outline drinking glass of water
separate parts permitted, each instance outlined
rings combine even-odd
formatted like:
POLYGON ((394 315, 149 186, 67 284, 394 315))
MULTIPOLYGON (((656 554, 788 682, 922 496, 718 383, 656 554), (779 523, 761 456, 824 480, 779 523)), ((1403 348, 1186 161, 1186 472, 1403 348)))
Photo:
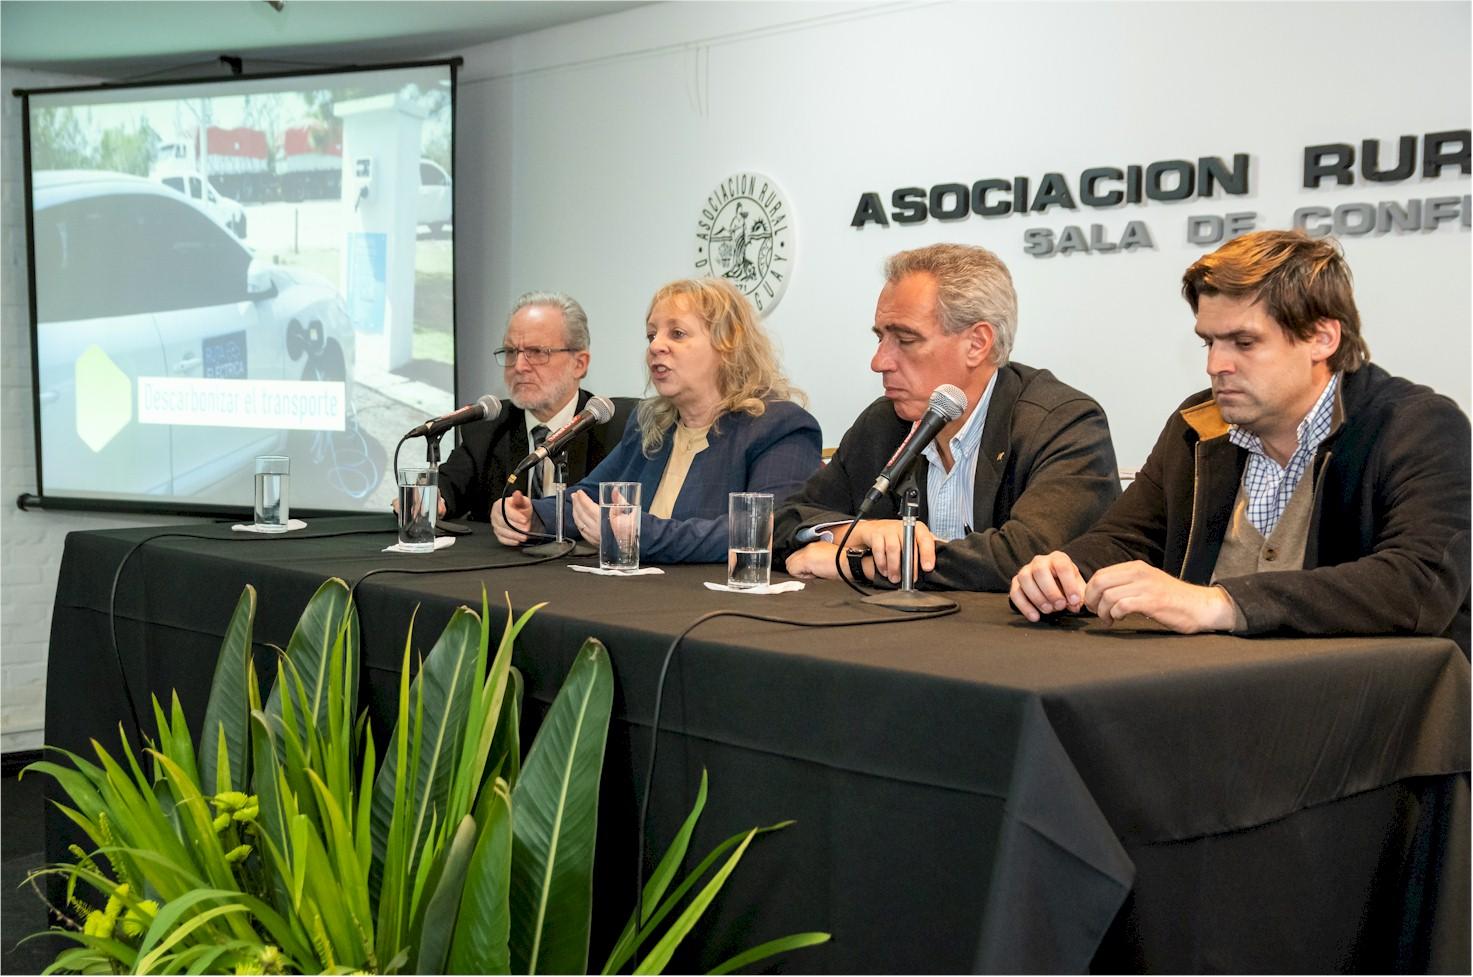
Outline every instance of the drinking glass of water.
POLYGON ((630 570, 638 569, 641 513, 641 482, 604 482, 599 484, 600 520, 600 536, 599 557, 601 569, 630 570))
POLYGON ((414 553, 425 553, 434 551, 435 528, 438 511, 438 471, 436 466, 424 463, 400 465, 397 473, 398 495, 398 542, 401 550, 414 553))
POLYGON ((290 469, 290 458, 286 456, 270 455, 256 457, 255 462, 254 493, 254 518, 255 528, 264 532, 284 532, 288 529, 289 511, 288 485, 290 469))
POLYGON ((768 493, 729 493, 728 587, 737 590, 765 588, 769 586, 772 552, 774 497, 768 493))

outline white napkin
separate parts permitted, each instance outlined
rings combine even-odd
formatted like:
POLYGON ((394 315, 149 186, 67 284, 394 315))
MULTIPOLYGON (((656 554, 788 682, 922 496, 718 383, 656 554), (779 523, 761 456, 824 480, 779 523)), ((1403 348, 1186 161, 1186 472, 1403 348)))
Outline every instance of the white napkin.
POLYGON ((237 524, 232 526, 232 531, 261 533, 279 535, 283 532, 288 532, 305 528, 308 524, 301 519, 290 518, 287 523, 287 529, 283 531, 264 528, 254 524, 237 524))
POLYGON ((806 588, 802 581, 793 580, 761 587, 737 589, 727 585, 707 581, 703 584, 709 590, 742 594, 762 595, 777 594, 800 591, 806 588))
MULTIPOLYGON (((437 551, 449 547, 455 543, 455 537, 449 536, 437 537, 434 541, 434 550, 437 551)), ((417 551, 410 551, 402 548, 401 544, 397 543, 385 548, 382 552, 413 553, 417 551)))
POLYGON ((665 573, 662 569, 655 567, 642 567, 631 570, 604 569, 596 566, 576 564, 569 564, 570 569, 581 572, 615 576, 658 575, 665 573))

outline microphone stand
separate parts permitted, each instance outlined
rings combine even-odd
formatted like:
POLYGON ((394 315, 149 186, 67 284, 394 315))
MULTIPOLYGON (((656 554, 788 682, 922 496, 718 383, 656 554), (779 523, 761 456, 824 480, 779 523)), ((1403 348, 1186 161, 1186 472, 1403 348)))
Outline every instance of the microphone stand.
MULTIPOLYGON (((435 535, 456 535, 468 532, 467 528, 439 519, 439 488, 437 476, 435 487, 435 497, 428 516, 435 535)), ((441 440, 447 431, 442 431, 436 434, 426 435, 426 461, 431 469, 437 472, 441 459, 441 440)))
POLYGON ((915 546, 915 528, 918 518, 919 507, 917 482, 913 470, 905 478, 900 489, 902 520, 901 584, 899 590, 878 593, 862 598, 862 602, 903 611, 930 611, 942 608, 957 608, 956 602, 936 594, 917 591, 914 585, 917 574, 915 546))
POLYGON ((565 456, 560 453, 555 460, 555 480, 553 485, 556 502, 555 536, 553 540, 523 548, 522 552, 538 557, 583 556, 596 554, 598 550, 582 540, 570 540, 563 536, 566 469, 565 456))

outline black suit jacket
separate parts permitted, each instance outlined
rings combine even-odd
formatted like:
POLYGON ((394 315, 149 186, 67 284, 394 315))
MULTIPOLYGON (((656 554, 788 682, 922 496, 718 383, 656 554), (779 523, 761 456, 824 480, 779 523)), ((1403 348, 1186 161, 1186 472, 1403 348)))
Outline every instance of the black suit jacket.
MULTIPOLYGON (((445 518, 464 518, 488 522, 490 504, 501 496, 506 479, 516 465, 530 452, 524 411, 507 401, 500 416, 493 420, 479 421, 459 427, 460 443, 440 467, 440 490, 446 505, 445 518)), ((637 401, 631 398, 614 397, 615 415, 608 423, 590 428, 573 439, 566 451, 568 484, 580 481, 617 446, 637 401)), ((580 388, 576 410, 582 410, 593 395, 580 388)))
MULTIPOLYGON (((1370 364, 1341 378, 1344 423, 1321 443, 1304 477, 1312 479, 1313 499, 1302 570, 1254 573, 1215 581, 1230 594, 1247 623, 1246 633, 1442 635, 1455 641, 1467 656, 1470 643, 1470 421, 1452 400, 1370 364)), ((1092 530, 1062 547, 1087 579, 1103 567, 1139 559, 1193 584, 1210 584, 1228 531, 1248 453, 1234 444, 1209 389, 1191 396, 1170 419, 1133 484, 1092 530)))
MULTIPOLYGON (((982 434, 974 488, 973 532, 937 548, 935 569, 919 575, 918 584, 931 589, 1005 591, 1019 566, 1036 555, 1056 548, 1088 529, 1120 493, 1115 457, 1105 414, 1095 400, 1057 380, 1051 373, 1012 362, 1000 368, 982 434)), ((774 521, 774 560, 778 562, 804 545, 796 538, 803 528, 851 518, 884 465, 911 430, 912 424, 900 419, 886 398, 872 403, 845 434, 833 459, 780 507, 774 521)), ((928 519, 927 463, 921 458, 914 467, 920 495, 920 520, 928 519)), ((874 506, 870 519, 896 519, 899 507, 892 491, 874 506)))

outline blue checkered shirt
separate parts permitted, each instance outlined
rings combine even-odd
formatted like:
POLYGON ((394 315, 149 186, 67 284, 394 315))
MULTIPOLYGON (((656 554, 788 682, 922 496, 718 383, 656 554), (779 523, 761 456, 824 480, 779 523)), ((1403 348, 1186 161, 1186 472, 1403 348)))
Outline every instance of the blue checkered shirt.
POLYGON ((1298 447, 1284 468, 1265 453, 1260 438, 1236 425, 1229 426, 1229 438, 1232 443, 1248 451, 1249 455, 1243 478, 1243 487, 1247 497, 1246 515, 1251 524, 1266 538, 1272 533, 1320 445, 1331 432, 1334 412, 1335 394, 1340 376, 1337 372, 1331 378, 1317 401, 1297 428, 1298 447))
POLYGON ((978 403, 966 423, 950 440, 949 447, 953 463, 950 472, 946 471, 934 440, 922 452, 928 463, 927 486, 927 526, 938 540, 957 540, 968 534, 973 514, 976 472, 984 423, 997 377, 995 372, 978 403))

